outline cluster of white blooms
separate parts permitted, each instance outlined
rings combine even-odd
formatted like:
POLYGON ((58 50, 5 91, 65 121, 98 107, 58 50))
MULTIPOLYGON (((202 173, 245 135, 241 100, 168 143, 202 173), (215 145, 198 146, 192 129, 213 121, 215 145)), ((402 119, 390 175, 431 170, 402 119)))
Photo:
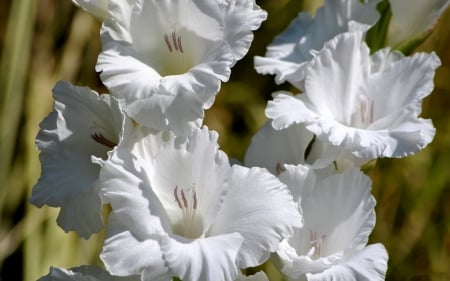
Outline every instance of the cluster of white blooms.
POLYGON ((371 51, 365 40, 367 32, 379 19, 378 0, 327 0, 314 17, 303 11, 269 46, 265 57, 255 57, 255 70, 262 74, 274 74, 276 83, 289 82, 301 93, 275 92, 265 111, 269 120, 252 139, 242 164, 232 163, 218 145, 218 134, 203 125, 204 111, 212 106, 221 84, 229 79, 232 66, 246 54, 253 39, 253 31, 259 28, 268 15, 252 0, 72 0, 79 6, 103 21, 100 34, 103 47, 95 67, 109 93, 103 94, 62 81, 53 89, 54 109, 42 123, 36 142, 40 155, 42 174, 31 195, 31 203, 39 207, 45 205, 61 208, 57 222, 64 231, 75 231, 85 239, 106 227, 106 235, 100 256, 105 269, 87 265, 69 269, 53 268, 41 280, 140 280, 145 281, 170 280, 199 281, 269 280, 263 271, 247 277, 242 269, 259 266, 270 259, 287 280, 385 280, 388 256, 383 244, 366 245, 375 224, 375 201, 371 193, 371 179, 359 170, 364 163, 382 157, 402 157, 414 154, 432 141, 435 131, 431 121, 419 118, 423 98, 433 91, 433 75, 440 62, 435 54, 419 53, 409 57, 388 48, 371 51), (102 209, 107 203, 111 209, 106 223, 102 222, 102 209))

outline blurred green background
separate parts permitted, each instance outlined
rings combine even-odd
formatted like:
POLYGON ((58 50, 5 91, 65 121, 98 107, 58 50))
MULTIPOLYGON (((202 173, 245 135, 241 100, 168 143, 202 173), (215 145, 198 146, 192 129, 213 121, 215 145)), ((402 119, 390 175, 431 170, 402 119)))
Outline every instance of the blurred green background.
MULTIPOLYGON (((105 91, 94 69, 97 56, 100 50, 99 31, 100 23, 81 10, 73 6, 69 0, 1 0, 0 5, 0 235, 0 280, 34 280, 48 273, 49 266, 72 267, 84 264, 99 264, 98 256, 101 246, 102 233, 94 236, 88 241, 80 239, 73 233, 65 234, 56 224, 57 209, 44 207, 39 209, 27 203, 32 187, 40 175, 40 166, 34 140, 41 120, 51 111, 52 101, 51 90, 57 80, 68 80, 77 85, 88 86, 100 92, 105 91)), ((447 10, 432 33, 416 50, 423 51, 434 51, 440 56, 443 66, 437 70, 435 92, 424 101, 423 116, 432 119, 437 129, 436 137, 431 145, 419 153, 409 158, 379 160, 370 174, 373 180, 373 193, 377 200, 377 223, 370 242, 381 242, 387 247, 390 256, 387 280, 450 280, 450 114, 450 10, 447 10)), ((289 85, 275 85, 272 77, 258 75, 253 69, 253 55, 264 55, 266 45, 271 42, 274 36, 282 31, 301 9, 313 11, 322 1, 278 0, 262 0, 257 3, 270 13, 268 19, 255 34, 255 40, 247 56, 234 67, 230 82, 224 83, 213 107, 207 111, 205 121, 210 128, 219 131, 221 148, 232 157, 241 160, 251 137, 265 121, 264 108, 273 90, 289 89, 289 85)), ((273 274, 271 280, 278 280, 280 276, 273 274)))

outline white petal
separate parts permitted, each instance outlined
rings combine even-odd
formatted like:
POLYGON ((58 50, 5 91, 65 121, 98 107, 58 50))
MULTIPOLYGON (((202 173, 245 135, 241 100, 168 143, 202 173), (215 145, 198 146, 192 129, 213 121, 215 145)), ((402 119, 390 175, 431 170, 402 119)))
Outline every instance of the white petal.
POLYGON ((224 17, 225 21, 225 41, 229 44, 236 62, 246 55, 246 54, 253 40, 253 35, 252 31, 258 29, 263 21, 267 18, 267 13, 258 6, 256 5, 254 0, 232 0, 230 1, 223 1, 227 3, 224 4, 226 12, 224 17))
MULTIPOLYGON (((305 165, 300 164, 298 165, 284 165, 284 171, 279 175, 279 179, 286 184, 290 191, 293 196, 294 200, 300 204, 303 197, 311 196, 312 191, 316 184, 317 177, 316 173, 312 168, 305 165)), ((300 207, 298 211, 303 212, 300 207)))
POLYGON ((363 35, 360 31, 352 33, 344 33, 337 36, 326 44, 324 49, 320 52, 310 64, 306 72, 307 77, 305 83, 306 97, 305 97, 311 110, 322 116, 331 117, 339 122, 347 125, 351 125, 354 105, 357 101, 357 98, 360 93, 365 91, 364 84, 370 71, 369 49, 366 45, 362 43, 363 35))
POLYGON ((376 4, 380 1, 371 1, 364 3, 354 0, 349 1, 345 0, 327 0, 322 7, 318 9, 316 16, 313 20, 310 15, 304 12, 299 13, 297 17, 283 33, 276 37, 274 41, 268 46, 265 57, 255 57, 255 68, 259 73, 268 74, 276 74, 276 83, 288 81, 301 90, 304 77, 304 73, 303 69, 313 57, 312 52, 322 49, 325 43, 337 35, 345 32, 358 30, 364 32, 370 28, 379 18, 378 12, 376 10, 376 4))
POLYGON ((313 134, 308 131, 301 125, 294 125, 282 130, 276 130, 272 127, 271 122, 267 122, 263 126, 252 139, 246 153, 244 162, 246 166, 251 167, 256 166, 266 168, 274 174, 281 173, 279 171, 283 164, 294 164, 305 163, 305 156, 307 148, 313 138, 313 134))
POLYGON ((305 224, 303 231, 308 232, 308 228, 322 234, 327 236, 322 251, 323 256, 349 248, 354 248, 367 243, 369 234, 370 234, 375 224, 375 214, 374 210, 375 202, 374 198, 370 195, 371 183, 370 178, 365 175, 357 169, 350 169, 341 174, 332 175, 322 180, 318 181, 311 196, 306 196, 302 197, 302 207, 304 216, 305 224), (321 209, 316 207, 321 205, 321 209))
POLYGON ((388 28, 387 41, 389 45, 394 46, 400 43, 404 40, 411 39, 415 39, 415 37, 419 36, 433 28, 440 16, 450 4, 450 0, 431 0, 427 1, 415 0, 389 0, 392 12, 392 16, 388 28))
POLYGON ((139 276, 135 276, 123 277, 112 276, 106 271, 98 267, 94 266, 89 266, 85 265, 74 268, 68 269, 51 267, 49 273, 45 276, 41 277, 38 281, 138 281, 140 280, 139 276))
POLYGON ((144 162, 140 159, 136 158, 127 151, 117 150, 112 155, 108 161, 102 163, 102 168, 99 177, 98 186, 101 190, 101 194, 103 201, 110 204, 116 217, 125 226, 139 239, 145 239, 153 235, 171 232, 171 228, 169 224, 169 220, 164 209, 152 188, 149 178, 149 173, 151 173, 152 163, 144 162))
POLYGON ((98 231, 102 227, 101 216, 101 201, 94 184, 98 177, 99 167, 91 162, 91 156, 106 157, 106 152, 118 143, 124 124, 124 116, 117 101, 108 95, 100 95, 86 88, 76 87, 67 82, 58 82, 52 92, 55 100, 53 112, 41 123, 39 132, 36 139, 36 145, 41 150, 40 157, 42 168, 41 177, 32 192, 30 202, 40 207, 44 204, 55 207, 61 207, 61 212, 57 223, 66 231, 76 230, 82 237, 87 238, 94 232, 98 231))
POLYGON ((122 217, 117 216, 117 210, 109 216, 107 237, 106 236, 102 252, 100 256, 108 271, 115 275, 121 276, 138 275, 142 275, 142 280, 148 281, 152 280, 159 281, 166 280, 171 280, 168 270, 163 259, 162 252, 158 242, 159 236, 154 236, 140 237, 135 235, 129 231, 127 226, 124 225, 122 217))
POLYGON ((223 235, 205 238, 197 239, 190 241, 180 241, 170 238, 166 238, 162 240, 161 245, 166 263, 170 268, 172 274, 185 281, 206 280, 227 280, 232 281, 238 276, 238 268, 236 262, 238 252, 242 242, 242 237, 237 233, 232 233, 223 235))
POLYGON ((430 94, 434 87, 433 79, 435 71, 441 64, 439 59, 435 53, 417 53, 410 57, 404 57, 396 60, 383 69, 370 76, 367 95, 374 101, 374 119, 376 120, 380 116, 384 116, 403 107, 421 100, 430 94), (390 98, 385 98, 388 93, 390 98))
POLYGON ((129 32, 130 28, 130 24, 132 16, 132 13, 135 7, 137 0, 129 0, 125 1, 119 0, 108 0, 108 16, 104 20, 104 25, 112 27, 106 31, 103 27, 101 33, 107 32, 114 40, 127 42, 132 43, 131 33, 129 32))
POLYGON ((385 280, 385 274, 386 276, 388 255, 385 248, 382 244, 373 244, 375 245, 370 245, 355 253, 347 260, 343 263, 335 265, 320 273, 312 274, 307 274, 307 281, 323 281, 327 280, 344 281, 381 281, 385 280))
POLYGON ((305 104, 303 100, 304 94, 294 96, 290 93, 281 91, 274 94, 274 101, 269 101, 265 112, 266 116, 272 120, 272 126, 277 130, 285 129, 292 125, 296 123, 304 123, 311 122, 317 119, 316 114, 308 108, 305 104))
POLYGON ((302 218, 298 211, 298 206, 293 202, 292 197, 284 184, 266 170, 259 168, 254 168, 250 169, 233 164, 230 182, 230 188, 221 210, 210 230, 209 235, 217 235, 236 232, 241 234, 244 239, 238 258, 238 265, 242 268, 259 265, 267 259, 270 253, 276 250, 280 241, 292 235, 293 227, 302 227, 302 218))

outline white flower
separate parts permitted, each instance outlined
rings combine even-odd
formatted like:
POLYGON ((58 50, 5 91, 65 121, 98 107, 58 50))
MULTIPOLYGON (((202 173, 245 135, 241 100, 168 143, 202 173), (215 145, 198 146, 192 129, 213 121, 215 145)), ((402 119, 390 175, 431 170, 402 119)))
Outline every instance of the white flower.
POLYGON ((141 124, 160 130, 172 130, 178 135, 188 135, 194 127, 198 127, 203 117, 203 110, 211 106, 220 87, 220 83, 229 79, 232 66, 245 55, 253 39, 252 31, 258 28, 267 15, 251 0, 148 0, 137 0, 127 5, 118 0, 110 0, 110 8, 116 21, 105 22, 102 31, 103 50, 99 57, 96 68, 101 74, 101 78, 112 94, 126 100, 125 111, 141 124))
POLYGON ((294 227, 301 227, 301 218, 297 208, 285 186, 279 180, 264 169, 255 168, 250 169, 236 165, 230 167, 227 156, 217 148, 217 134, 205 128, 194 132, 189 138, 174 138, 167 140, 153 160, 142 158, 136 149, 131 155, 127 149, 122 150, 120 146, 108 161, 104 162, 100 176, 100 183, 105 201, 111 202, 112 210, 108 224, 108 231, 101 258, 110 272, 116 275, 141 274, 143 280, 170 280, 173 275, 185 281, 194 280, 233 280, 238 277, 239 269, 258 265, 265 261, 271 252, 276 250, 281 240, 290 236, 294 227))
POLYGON ((36 146, 40 150, 41 172, 41 177, 33 189, 30 202, 39 207, 45 204, 54 207, 61 207, 57 222, 66 231, 76 230, 80 236, 87 238, 102 227, 101 200, 95 187, 95 182, 98 178, 99 166, 91 163, 91 156, 104 157, 120 140, 120 135, 128 124, 116 99, 106 94, 100 95, 86 87, 76 87, 67 82, 62 81, 57 83, 53 90, 54 104, 54 109, 43 121, 40 125, 40 130, 36 138, 36 146))
POLYGON ((340 174, 334 174, 320 177, 312 170, 303 165, 294 166, 285 164, 285 170, 279 177, 290 189, 295 199, 300 203, 303 212, 304 224, 303 229, 296 229, 292 237, 282 242, 277 253, 278 259, 276 263, 284 275, 290 280, 337 280, 342 281, 355 280, 383 280, 387 269, 387 252, 381 244, 366 246, 370 234, 375 224, 374 200, 370 193, 371 180, 357 169, 349 169, 340 174))
POLYGON ((417 39, 418 36, 421 36, 428 31, 433 28, 440 16, 450 4, 450 0, 429 0, 425 1, 421 0, 389 0, 392 14, 389 24, 387 36, 387 43, 392 46, 395 46, 405 40, 417 39))
POLYGON ((283 33, 276 37, 274 41, 267 47, 267 51, 264 57, 255 57, 255 68, 258 73, 265 74, 275 74, 276 83, 281 83, 287 81, 294 85, 299 89, 303 89, 304 72, 304 68, 313 57, 315 51, 319 51, 324 45, 328 41, 337 35, 344 32, 360 30, 365 31, 375 24, 379 17, 376 6, 380 0, 370 0, 365 2, 358 0, 326 0, 323 6, 318 9, 316 16, 313 19, 310 14, 305 12, 300 12, 283 33))
POLYGON ((138 281, 140 280, 139 276, 122 277, 112 276, 107 272, 99 267, 93 266, 81 266, 74 268, 68 269, 51 267, 49 273, 45 276, 41 277, 38 281, 138 281))
POLYGON ((311 62, 306 70, 305 93, 294 96, 284 91, 275 95, 274 100, 269 102, 265 114, 273 120, 272 124, 275 129, 285 128, 295 123, 302 123, 320 139, 349 152, 360 158, 373 159, 380 157, 402 157, 415 153, 432 141, 435 131, 430 120, 419 118, 423 98, 430 94, 433 89, 433 78, 435 69, 441 64, 436 54, 418 53, 411 57, 404 57, 399 53, 392 53, 386 48, 370 56, 368 47, 362 40, 362 32, 340 34, 327 43, 325 47, 311 62))

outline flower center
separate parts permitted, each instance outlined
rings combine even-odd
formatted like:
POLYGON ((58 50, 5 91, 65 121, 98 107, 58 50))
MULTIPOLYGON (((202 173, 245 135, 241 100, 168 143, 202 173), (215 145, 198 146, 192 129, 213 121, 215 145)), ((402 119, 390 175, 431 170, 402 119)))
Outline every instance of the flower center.
POLYGON ((94 141, 107 147, 111 149, 112 149, 118 144, 106 138, 102 133, 95 131, 93 132, 92 132, 90 136, 94 141))
POLYGON ((170 37, 166 34, 164 36, 164 40, 168 49, 171 54, 174 50, 177 52, 183 53, 184 52, 183 49, 181 42, 181 37, 176 35, 175 31, 174 33, 173 31, 171 37, 172 41, 168 38, 170 37), (171 45, 171 41, 173 43, 171 45), (172 45, 173 44, 173 47, 172 49, 172 45))
POLYGON ((197 207, 197 195, 194 187, 187 189, 180 188, 176 186, 173 192, 174 199, 177 205, 181 212, 181 219, 175 223, 173 228, 175 233, 181 236, 189 238, 198 238, 202 233, 202 222, 200 216, 196 213, 197 207))
POLYGON ((317 233, 310 230, 310 240, 309 245, 310 243, 311 247, 308 251, 306 255, 313 259, 317 259, 321 257, 322 251, 323 253, 322 248, 326 235, 321 235, 320 237, 317 233))
POLYGON ((160 43, 162 47, 160 54, 160 58, 156 58, 159 62, 157 67, 158 71, 161 76, 174 75, 182 74, 188 72, 190 68, 196 64, 198 59, 190 50, 192 46, 191 46, 189 38, 188 38, 190 34, 186 34, 185 38, 180 35, 175 29, 170 33, 165 33, 160 43))
POLYGON ((352 117, 352 125, 359 128, 366 128, 371 124, 373 123, 374 119, 374 101, 370 98, 366 96, 361 95, 359 99, 359 105, 352 117))

